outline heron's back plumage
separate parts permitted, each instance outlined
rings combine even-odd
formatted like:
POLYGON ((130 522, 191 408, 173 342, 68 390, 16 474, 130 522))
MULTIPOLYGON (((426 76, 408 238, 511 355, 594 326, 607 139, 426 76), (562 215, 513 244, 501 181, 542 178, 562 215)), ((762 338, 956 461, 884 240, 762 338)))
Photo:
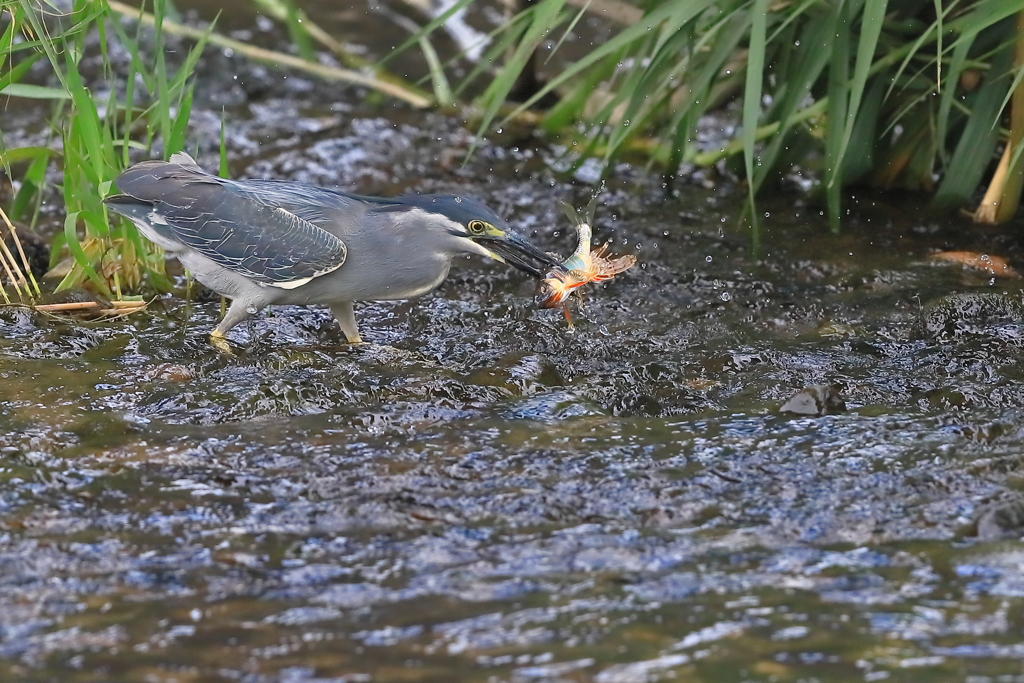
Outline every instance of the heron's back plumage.
POLYGON ((107 199, 108 207, 132 220, 157 243, 174 251, 193 250, 215 264, 259 284, 291 289, 337 269, 346 261, 348 250, 342 238, 316 224, 311 218, 325 220, 322 204, 318 211, 299 201, 299 211, 288 210, 290 192, 264 182, 236 182, 215 177, 201 170, 188 155, 175 155, 170 162, 153 161, 137 164, 120 175, 115 182, 122 194, 107 199))

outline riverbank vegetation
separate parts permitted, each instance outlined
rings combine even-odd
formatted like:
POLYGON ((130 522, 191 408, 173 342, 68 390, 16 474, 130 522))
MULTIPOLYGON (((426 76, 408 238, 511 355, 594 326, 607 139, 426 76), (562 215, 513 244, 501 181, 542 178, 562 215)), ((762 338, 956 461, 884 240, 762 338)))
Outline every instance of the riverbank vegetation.
MULTIPOLYGON (((111 0, 75 0, 66 12, 29 0, 19 0, 0 6, 0 97, 39 98, 51 101, 49 144, 0 150, 4 169, 16 183, 0 228, 16 236, 15 223, 33 224, 52 169, 57 169, 67 217, 53 244, 51 268, 60 275, 58 290, 88 283, 101 294, 115 298, 144 289, 166 289, 162 255, 127 222, 111 220, 101 201, 135 149, 164 158, 188 146, 188 126, 197 64, 206 45, 228 48, 261 63, 367 88, 416 108, 433 106, 463 117, 481 137, 516 120, 539 128, 574 151, 576 164, 595 157, 607 168, 618 159, 640 160, 670 177, 695 167, 714 167, 745 182, 751 208, 758 193, 795 174, 822 199, 833 231, 841 230, 842 188, 854 183, 928 191, 937 210, 971 209, 975 221, 1004 222, 1016 213, 1024 177, 1024 0, 654 0, 632 4, 617 0, 525 0, 469 54, 440 56, 434 46, 447 21, 466 10, 473 0, 458 0, 442 13, 424 20, 398 50, 420 50, 429 75, 422 84, 411 83, 389 72, 387 59, 374 64, 354 55, 288 0, 258 0, 256 8, 288 29, 292 55, 252 46, 218 33, 215 23, 200 30, 172 20, 166 0, 156 0, 143 12, 111 0), (699 122, 712 111, 735 123, 733 134, 709 143, 698 135, 699 122), (566 50, 571 36, 582 36, 590 18, 600 22, 603 38, 585 50, 566 50), (192 41, 186 55, 169 65, 164 42, 170 32, 192 41), (119 76, 111 58, 114 42, 129 55, 131 79, 119 76), (319 50, 329 53, 335 66, 316 58, 319 50), (48 77, 40 79, 37 63, 48 64, 48 77), (82 68, 87 61, 98 66, 87 77, 82 68)), ((23 299, 39 296, 16 247, 0 250, 0 265, 23 299)), ((759 238, 755 211, 747 211, 755 246, 759 238)))

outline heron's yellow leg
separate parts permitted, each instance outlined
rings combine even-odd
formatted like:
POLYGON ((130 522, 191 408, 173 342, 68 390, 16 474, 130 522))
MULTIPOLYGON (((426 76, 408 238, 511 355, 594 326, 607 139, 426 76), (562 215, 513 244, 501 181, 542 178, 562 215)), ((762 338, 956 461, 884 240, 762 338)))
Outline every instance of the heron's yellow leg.
POLYGON ((339 325, 347 340, 351 344, 363 344, 354 315, 353 302, 340 302, 330 306, 332 312, 338 320, 339 325))

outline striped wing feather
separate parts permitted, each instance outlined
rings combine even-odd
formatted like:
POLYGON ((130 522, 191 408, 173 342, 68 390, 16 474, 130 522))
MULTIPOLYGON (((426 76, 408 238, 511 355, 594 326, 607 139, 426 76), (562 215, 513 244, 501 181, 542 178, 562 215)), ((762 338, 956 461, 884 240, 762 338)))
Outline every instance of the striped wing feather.
POLYGON ((217 264, 261 284, 286 288, 298 287, 314 278, 339 268, 345 261, 347 248, 341 239, 311 222, 273 203, 270 199, 248 191, 241 185, 206 174, 196 166, 159 162, 143 162, 123 173, 116 181, 119 189, 134 199, 151 205, 148 222, 154 230, 193 249, 217 264))

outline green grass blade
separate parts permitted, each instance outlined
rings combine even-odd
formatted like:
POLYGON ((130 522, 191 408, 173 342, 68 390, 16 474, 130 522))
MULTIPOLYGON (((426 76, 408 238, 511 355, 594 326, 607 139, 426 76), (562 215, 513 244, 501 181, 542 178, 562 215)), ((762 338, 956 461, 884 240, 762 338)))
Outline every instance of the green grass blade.
MULTIPOLYGON (((990 162, 999 138, 999 129, 992 124, 996 120, 1010 79, 986 79, 974 95, 971 114, 967 119, 964 129, 949 162, 942 180, 932 200, 932 205, 939 208, 961 205, 967 202, 977 189, 990 162)), ((1005 70, 1010 64, 1010 50, 1006 50, 993 62, 992 71, 997 74, 1005 70)))
MULTIPOLYGON (((942 92, 942 81, 941 76, 943 52, 943 23, 946 13, 942 8, 942 0, 933 0, 933 6, 936 16, 936 43, 937 41, 935 62, 936 68, 936 91, 942 92)), ((954 0, 950 5, 950 10, 957 4, 957 0, 954 0)))
MULTIPOLYGON (((724 16, 706 31, 692 46, 692 53, 707 56, 694 63, 679 61, 682 75, 689 75, 684 93, 677 94, 672 86, 679 75, 670 70, 666 85, 669 89, 664 96, 668 110, 673 111, 665 128, 671 136, 674 156, 685 158, 692 129, 685 121, 696 122, 714 102, 713 89, 715 81, 729 59, 738 52, 740 43, 747 37, 750 27, 752 14, 746 6, 740 6, 734 11, 724 16)), ((673 172, 679 165, 673 162, 669 167, 673 172)))
MULTIPOLYGON (((122 25, 120 16, 111 10, 109 14, 110 24, 114 29, 121 43, 130 55, 131 59, 129 67, 129 73, 142 79, 143 85, 148 92, 153 93, 156 89, 154 74, 146 67, 140 51, 139 44, 143 28, 143 22, 136 22, 135 36, 130 38, 122 25)), ((128 78, 126 82, 127 87, 134 89, 134 78, 128 78)), ((141 2, 141 9, 145 8, 146 2, 141 2)))
POLYGON ((113 166, 112 159, 108 158, 107 150, 104 150, 101 144, 102 136, 100 130, 101 126, 95 104, 92 99, 91 94, 82 81, 76 60, 72 55, 73 50, 67 50, 65 77, 75 110, 71 117, 76 125, 74 130, 81 134, 81 142, 87 150, 85 157, 91 167, 96 183, 105 178, 104 170, 113 166))
POLYGON ((1015 15, 1024 8, 1024 0, 980 0, 961 16, 947 22, 946 27, 947 32, 957 33, 960 37, 950 47, 954 47, 969 36, 972 41, 973 36, 996 25, 1003 20, 1015 15))
MULTIPOLYGON (((156 49, 154 72, 156 89, 156 109, 157 123, 163 148, 163 159, 169 158, 170 153, 168 149, 172 124, 170 119, 171 103, 171 95, 168 81, 165 55, 162 49, 156 49)), ((163 38, 162 27, 166 9, 166 0, 154 0, 153 14, 155 18, 154 27, 155 34, 154 41, 157 46, 161 45, 163 38)))
POLYGON ((941 92, 939 110, 936 123, 937 127, 937 136, 940 143, 940 149, 945 149, 947 134, 949 127, 949 118, 954 99, 957 94, 957 86, 975 36, 971 36, 971 40, 961 40, 953 50, 946 76, 947 87, 941 92))
POLYGON ((674 147, 682 154, 686 137, 675 137, 682 118, 695 121, 716 100, 712 94, 716 76, 720 74, 726 63, 738 53, 740 43, 747 39, 752 14, 746 5, 740 5, 734 11, 722 14, 696 41, 692 30, 678 20, 664 23, 654 41, 656 49, 642 44, 635 49, 640 54, 654 53, 650 60, 633 60, 638 66, 618 85, 616 94, 607 107, 610 112, 626 105, 624 113, 617 117, 630 124, 611 128, 604 155, 606 166, 629 139, 647 128, 660 128, 663 136, 676 138, 674 147), (686 92, 678 93, 677 78, 688 78, 686 92), (668 123, 658 123, 667 116, 668 123))
POLYGON ((760 234, 754 196, 754 154, 755 136, 760 113, 764 75, 767 28, 767 0, 755 0, 751 13, 752 18, 743 106, 742 135, 746 175, 748 187, 748 198, 751 211, 751 236, 752 248, 756 253, 759 248, 760 234))
POLYGON ((843 160, 843 183, 851 183, 868 174, 874 165, 875 157, 875 148, 879 137, 878 124, 885 95, 885 78, 874 78, 862 99, 843 160))
POLYGON ((457 106, 457 102, 444 71, 442 64, 436 52, 425 35, 420 41, 420 47, 428 66, 431 81, 436 102, 442 106, 457 106))
POLYGON ((49 31, 43 23, 30 0, 19 0, 23 15, 27 20, 34 34, 41 37, 37 44, 43 50, 50 62, 54 72, 64 87, 68 87, 64 77, 62 65, 64 61, 58 54, 53 39, 42 39, 49 36, 49 31))
POLYGON ((885 95, 886 99, 890 96, 907 67, 925 44, 934 38, 937 42, 936 64, 937 70, 937 87, 941 80, 942 38, 943 22, 944 17, 957 6, 958 1, 954 0, 943 10, 941 6, 941 0, 934 0, 936 15, 935 21, 912 42, 904 58, 890 82, 889 88, 885 95))
MULTIPOLYGON (((1014 78, 1011 85, 1010 85, 1006 95, 1000 106, 1000 111, 1005 110, 1018 86, 1024 78, 1024 64, 1015 70, 1014 78)), ((994 126, 998 125, 998 120, 994 120, 992 125, 994 126)))
MULTIPOLYGON (((861 29, 852 81, 849 87, 849 100, 843 122, 843 136, 836 158, 836 172, 828 183, 841 183, 841 166, 853 129, 874 57, 887 6, 889 0, 865 0, 861 29)), ((830 121, 830 126, 841 123, 830 121)))
POLYGON ((290 39, 295 46, 300 57, 310 62, 316 62, 316 54, 314 49, 308 32, 302 22, 303 14, 291 0, 280 0, 283 2, 286 14, 286 25, 288 29, 290 39))
POLYGON ((49 159, 51 155, 60 155, 60 151, 45 147, 39 147, 31 146, 29 147, 23 147, 6 150, 0 156, 0 161, 4 166, 25 161, 34 160, 41 158, 49 159))
POLYGON ((16 25, 20 23, 20 17, 14 13, 18 8, 15 6, 0 8, 0 16, 6 9, 10 14, 10 19, 7 24, 6 28, 0 38, 0 56, 6 59, 10 53, 14 38, 16 25))
POLYGON ((219 143, 219 162, 218 175, 222 178, 230 178, 230 173, 226 143, 226 110, 222 107, 222 112, 219 143))
POLYGON ((556 132, 569 126, 573 119, 579 117, 589 99, 600 83, 610 78, 618 63, 624 55, 624 50, 616 55, 614 59, 609 59, 597 64, 593 68, 582 74, 577 86, 563 97, 557 104, 548 111, 543 121, 544 127, 550 132, 556 132))
POLYGON ((22 152, 26 150, 34 150, 34 157, 32 162, 22 178, 22 184, 12 203, 10 214, 14 220, 24 220, 28 214, 33 202, 38 196, 45 183, 46 172, 49 166, 51 157, 56 152, 48 148, 23 148, 12 152, 22 152))
MULTIPOLYGON (((37 53, 28 56, 12 67, 7 73, 0 77, 0 91, 12 84, 20 82, 28 72, 31 67, 42 57, 42 54, 37 53)), ((6 52, 0 52, 0 56, 7 54, 6 52)))
POLYGON ((550 61, 559 50, 562 45, 575 28, 578 23, 583 17, 589 8, 592 0, 587 0, 586 4, 580 8, 575 17, 570 21, 557 42, 552 48, 544 62, 545 66, 550 61))
POLYGON ((213 32, 220 15, 218 14, 210 23, 204 32, 199 36, 174 76, 167 85, 169 93, 183 93, 187 79, 195 75, 198 62, 209 39, 213 32))
MULTIPOLYGON (((839 29, 836 34, 830 59, 828 79, 828 100, 827 127, 825 145, 826 158, 825 181, 826 199, 830 228, 835 234, 840 230, 841 152, 845 134, 844 125, 848 116, 848 98, 847 81, 849 58, 849 32, 839 29)), ((837 16, 837 29, 849 21, 849 10, 847 2, 841 2, 835 11, 837 16)))
POLYGON ((789 71, 780 73, 780 85, 784 91, 780 98, 776 92, 777 108, 774 112, 775 119, 780 123, 778 131, 763 150, 761 167, 755 170, 754 189, 756 193, 773 169, 777 160, 789 138, 792 127, 801 121, 800 112, 806 101, 813 85, 817 82, 829 60, 832 49, 832 41, 836 34, 836 15, 833 13, 810 18, 799 34, 800 45, 814 45, 814 50, 800 50, 792 63, 789 71))
POLYGON ((0 87, 0 95, 7 97, 15 97, 33 99, 67 99, 70 97, 67 91, 61 88, 57 88, 30 84, 15 83, 11 83, 4 87, 0 87))
POLYGON ((165 151, 168 156, 183 150, 191 111, 194 87, 194 81, 190 86, 185 89, 184 95, 179 105, 178 111, 173 121, 171 128, 170 137, 167 142, 165 151))

